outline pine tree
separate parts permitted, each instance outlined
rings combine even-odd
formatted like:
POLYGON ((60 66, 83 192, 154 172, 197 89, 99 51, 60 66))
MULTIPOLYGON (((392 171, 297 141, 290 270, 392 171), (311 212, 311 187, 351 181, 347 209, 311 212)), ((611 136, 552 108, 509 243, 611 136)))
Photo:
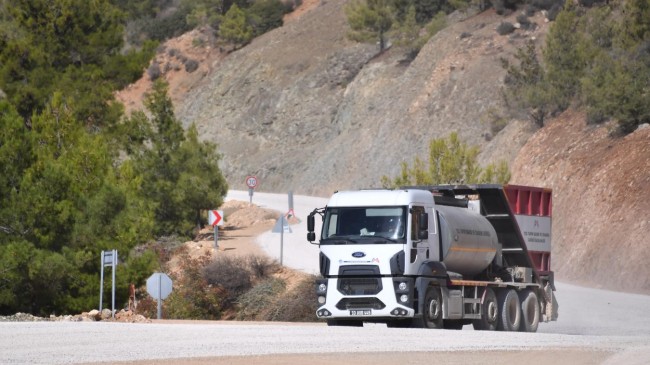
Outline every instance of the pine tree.
POLYGON ((116 122, 121 111, 116 103, 107 103, 113 99, 113 92, 117 86, 133 81, 140 76, 142 68, 151 54, 143 58, 136 52, 120 54, 123 43, 122 13, 107 0, 33 0, 29 1, 5 0, 0 5, 0 83, 0 87, 23 118, 28 119, 45 108, 55 90, 62 92, 66 97, 75 99, 75 118, 90 127, 102 127, 116 122))
POLYGON ((479 166, 477 161, 479 150, 477 146, 469 146, 460 140, 456 132, 452 132, 448 138, 433 139, 430 143, 428 161, 423 161, 416 156, 411 168, 405 161, 401 165, 401 172, 393 179, 385 175, 381 179, 382 185, 387 188, 396 188, 400 186, 415 185, 456 184, 491 183, 506 183, 510 178, 510 173, 506 161, 501 161, 497 165, 491 164, 484 169, 479 166))
POLYGON ((199 141, 196 127, 192 126, 185 132, 174 114, 172 101, 167 94, 167 84, 159 80, 154 83, 153 92, 148 95, 145 104, 151 116, 149 119, 141 113, 134 116, 139 123, 150 123, 152 127, 142 129, 150 133, 143 142, 138 144, 139 148, 134 147, 133 155, 133 165, 142 179, 142 191, 153 205, 156 224, 154 232, 158 235, 180 234, 187 236, 200 219, 200 211, 204 209, 212 209, 220 206, 227 191, 227 185, 218 166, 221 156, 217 153, 215 144, 199 141))
POLYGON ((361 42, 377 42, 379 46, 379 52, 383 52, 386 47, 386 37, 393 24, 393 11, 390 0, 356 0, 347 4, 345 8, 346 14, 351 30, 348 34, 349 39, 361 42))
POLYGON ((543 53, 546 70, 545 78, 548 98, 547 102, 551 109, 562 110, 566 109, 574 96, 578 92, 579 81, 588 63, 580 49, 581 35, 578 31, 578 20, 575 8, 572 2, 567 2, 565 8, 557 17, 549 31, 543 53))
POLYGON ((245 12, 238 7, 237 4, 233 4, 224 16, 219 28, 219 35, 225 40, 234 44, 235 45, 235 49, 244 45, 251 41, 253 37, 253 29, 247 22, 245 12))

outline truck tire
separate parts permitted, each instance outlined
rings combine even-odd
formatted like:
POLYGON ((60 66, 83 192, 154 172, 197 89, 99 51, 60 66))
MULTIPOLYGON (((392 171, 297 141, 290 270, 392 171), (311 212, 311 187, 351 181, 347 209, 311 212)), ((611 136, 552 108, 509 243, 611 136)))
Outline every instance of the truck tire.
POLYGON ((329 319, 331 320, 327 320, 327 325, 330 326, 338 326, 357 327, 363 327, 363 322, 358 320, 337 320, 329 319))
POLYGON ((497 329, 504 331, 516 331, 519 329, 521 321, 521 308, 517 292, 513 289, 504 289, 499 292, 498 298, 499 306, 499 318, 497 324, 497 329))
POLYGON ((537 295, 532 289, 527 289, 518 293, 519 298, 521 305, 522 319, 519 331, 526 332, 536 332, 539 324, 541 310, 537 295))
POLYGON ((433 287, 428 287, 422 305, 422 316, 414 320, 413 323, 414 327, 423 328, 439 329, 443 328, 442 298, 442 296, 439 288, 433 287))
POLYGON ((499 316, 499 307, 496 296, 493 289, 489 287, 486 287, 483 294, 483 302, 480 308, 481 319, 474 320, 472 323, 475 330, 493 331, 497 329, 497 324, 499 316))

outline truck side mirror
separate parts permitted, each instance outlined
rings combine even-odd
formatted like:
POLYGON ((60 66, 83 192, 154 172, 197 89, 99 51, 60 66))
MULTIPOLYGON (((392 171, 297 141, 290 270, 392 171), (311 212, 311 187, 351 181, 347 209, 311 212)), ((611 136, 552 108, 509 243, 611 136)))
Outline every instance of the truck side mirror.
POLYGON ((314 232, 315 226, 315 219, 313 214, 309 214, 307 218, 307 228, 308 232, 314 232))
POLYGON ((418 216, 418 227, 419 225, 418 239, 428 239, 428 213, 423 213, 418 216))
POLYGON ((308 232, 307 235, 307 239, 310 243, 315 241, 315 234, 314 230, 315 224, 315 219, 313 214, 309 214, 307 218, 307 228, 308 232))

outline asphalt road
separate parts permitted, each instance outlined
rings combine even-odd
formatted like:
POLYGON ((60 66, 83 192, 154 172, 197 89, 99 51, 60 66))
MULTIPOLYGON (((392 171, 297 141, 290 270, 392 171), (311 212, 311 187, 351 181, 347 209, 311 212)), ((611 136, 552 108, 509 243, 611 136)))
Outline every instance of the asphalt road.
MULTIPOLYGON (((383 325, 366 324, 363 328, 328 327, 322 324, 256 323, 230 322, 179 322, 165 321, 146 324, 46 322, 0 323, 0 364, 48 364, 115 363, 122 362, 142 364, 314 364, 347 363, 384 365, 397 363, 408 364, 431 363, 461 364, 512 363, 543 364, 650 364, 650 296, 621 293, 580 287, 559 282, 557 293, 560 317, 557 322, 540 324, 538 333, 486 332, 474 331, 468 325, 461 331, 387 328, 383 325)), ((291 226, 293 233, 284 234, 284 264, 313 273, 317 267, 317 247, 306 243, 305 219, 309 211, 326 203, 326 199, 294 196, 294 211, 303 223, 291 226)), ((288 210, 286 195, 254 193, 253 203, 282 211, 288 210)), ((259 242, 270 255, 279 257, 280 234, 268 233, 259 237, 259 242)), ((229 198, 248 201, 248 192, 230 192, 229 198)))

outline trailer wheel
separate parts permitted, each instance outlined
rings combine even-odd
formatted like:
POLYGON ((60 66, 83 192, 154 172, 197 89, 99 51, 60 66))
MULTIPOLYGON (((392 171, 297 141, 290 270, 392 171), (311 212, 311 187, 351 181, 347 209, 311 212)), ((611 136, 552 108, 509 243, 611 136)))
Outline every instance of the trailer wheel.
POLYGON ((505 289, 500 292, 498 297, 499 307, 499 319, 497 325, 497 329, 507 331, 516 331, 519 329, 521 321, 521 309, 518 295, 516 291, 512 289, 505 289))
POLYGON ((331 320, 327 320, 327 325, 330 326, 338 326, 357 327, 363 327, 363 323, 362 321, 354 320, 337 320, 329 319, 331 320))
POLYGON ((439 288, 429 287, 426 292, 422 308, 423 310, 422 316, 414 321, 414 327, 438 329, 443 327, 442 300, 442 296, 439 288))
POLYGON ((538 327, 540 316, 540 305, 536 293, 529 288, 518 293, 519 299, 521 304, 522 322, 519 331, 526 332, 536 332, 538 327))
POLYGON ((474 320, 472 323, 475 330, 480 330, 493 331, 497 329, 498 315, 499 313, 497 299, 493 289, 489 287, 486 287, 483 294, 484 298, 480 308, 481 319, 474 320))

